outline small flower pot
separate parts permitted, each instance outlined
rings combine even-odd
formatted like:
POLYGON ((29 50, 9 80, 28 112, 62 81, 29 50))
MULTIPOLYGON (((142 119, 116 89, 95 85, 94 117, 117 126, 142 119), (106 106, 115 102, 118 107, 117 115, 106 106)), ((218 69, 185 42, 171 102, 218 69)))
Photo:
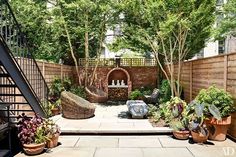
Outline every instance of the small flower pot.
POLYGON ((52 115, 54 116, 60 114, 60 109, 56 107, 56 108, 51 109, 52 115))
POLYGON ((193 132, 195 131, 191 131, 191 134, 194 142, 198 143, 202 143, 206 142, 209 136, 209 131, 207 131, 207 135, 202 135, 204 134, 193 132))
POLYGON ((58 145, 59 133, 58 133, 54 135, 53 136, 53 137, 47 141, 46 146, 47 144, 47 148, 53 148, 57 146, 58 145))
POLYGON ((26 154, 31 155, 36 155, 42 153, 45 147, 45 143, 43 143, 37 144, 33 143, 31 144, 23 144, 23 149, 26 154))
POLYGON ((229 117, 222 118, 221 120, 218 120, 212 117, 207 120, 205 120, 205 123, 209 131, 209 139, 211 140, 220 141, 224 141, 226 139, 226 135, 230 124, 231 124, 231 116, 227 116, 229 117))
POLYGON ((185 140, 189 138, 190 132, 188 131, 173 131, 173 134, 176 139, 185 140))

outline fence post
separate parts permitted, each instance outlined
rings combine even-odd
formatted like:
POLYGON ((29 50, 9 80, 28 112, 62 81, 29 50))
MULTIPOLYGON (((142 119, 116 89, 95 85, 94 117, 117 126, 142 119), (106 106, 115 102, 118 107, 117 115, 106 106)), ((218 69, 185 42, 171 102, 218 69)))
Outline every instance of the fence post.
POLYGON ((224 84, 224 89, 226 92, 227 88, 227 79, 228 65, 228 55, 225 55, 224 58, 224 79, 223 84, 224 82, 223 86, 224 84))
POLYGON ((60 75, 62 81, 63 77, 63 66, 64 65, 60 64, 60 73, 61 77, 60 75))
POLYGON ((193 72, 192 67, 192 62, 190 62, 190 101, 192 101, 192 92, 193 94, 192 89, 193 91, 192 86, 192 81, 193 83, 192 76, 192 70, 193 72))
POLYGON ((45 62, 43 62, 42 67, 42 74, 45 79, 45 62))

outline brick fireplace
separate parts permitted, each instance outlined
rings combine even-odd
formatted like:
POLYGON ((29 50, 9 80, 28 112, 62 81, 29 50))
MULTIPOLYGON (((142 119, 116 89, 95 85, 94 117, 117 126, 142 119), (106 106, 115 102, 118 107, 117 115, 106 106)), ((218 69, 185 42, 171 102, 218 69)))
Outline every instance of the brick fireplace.
POLYGON ((108 94, 108 98, 111 100, 127 100, 130 93, 132 89, 132 84, 129 72, 128 71, 124 69, 119 67, 114 67, 116 68, 111 69, 107 74, 105 82, 105 92, 109 93, 108 94))

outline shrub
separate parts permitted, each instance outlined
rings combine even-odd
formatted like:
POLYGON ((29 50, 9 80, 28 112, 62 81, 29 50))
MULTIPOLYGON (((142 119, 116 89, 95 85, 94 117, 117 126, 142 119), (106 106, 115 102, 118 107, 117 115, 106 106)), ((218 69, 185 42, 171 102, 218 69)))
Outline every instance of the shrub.
MULTIPOLYGON (((225 117, 230 115, 231 113, 235 111, 235 108, 233 104, 233 100, 231 95, 222 89, 220 89, 214 86, 212 86, 207 89, 202 89, 197 96, 196 99, 199 103, 204 103, 209 105, 213 105, 217 107, 218 108, 221 115, 221 117, 225 117)), ((209 115, 210 113, 210 112, 208 108, 205 108, 206 111, 209 115)))
POLYGON ((71 91, 72 93, 81 97, 85 99, 86 99, 86 95, 85 88, 80 86, 74 86, 70 89, 70 93, 71 91))
POLYGON ((171 88, 169 84, 168 80, 162 80, 160 87, 160 103, 164 103, 170 100, 171 98, 171 88))
POLYGON ((53 101, 55 101, 59 99, 60 97, 61 92, 67 90, 65 91, 69 91, 72 85, 72 82, 70 78, 66 78, 62 79, 58 78, 55 78, 53 81, 51 86, 50 87, 50 91, 49 93, 52 100, 53 101))
POLYGON ((129 97, 131 100, 135 100, 139 99, 143 97, 143 93, 137 89, 133 91, 132 91, 129 97))

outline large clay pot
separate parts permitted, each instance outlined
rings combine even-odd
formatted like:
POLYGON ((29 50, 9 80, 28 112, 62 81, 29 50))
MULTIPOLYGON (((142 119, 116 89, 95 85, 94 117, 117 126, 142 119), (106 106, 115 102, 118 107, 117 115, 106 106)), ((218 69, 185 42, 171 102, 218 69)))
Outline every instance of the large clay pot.
POLYGON ((31 144, 23 144, 23 149, 26 154, 31 155, 36 155, 42 153, 45 147, 45 143, 43 143, 37 144, 33 143, 31 144))
POLYGON ((58 145, 59 133, 54 135, 53 136, 53 137, 47 141, 46 146, 47 144, 47 148, 53 148, 57 146, 58 145))
POLYGON ((191 134, 194 142, 198 143, 202 143, 206 142, 209 136, 209 131, 207 131, 207 135, 206 136, 202 134, 194 132, 195 131, 191 131, 191 134))
POLYGON ((210 135, 209 133, 209 138, 210 140, 223 141, 226 139, 227 129, 228 131, 229 126, 231 123, 231 116, 227 116, 229 117, 222 118, 221 120, 218 120, 214 118, 213 117, 208 119, 209 120, 205 120, 205 122, 209 131, 210 135))
POLYGON ((173 133, 174 137, 181 140, 185 140, 189 138, 190 132, 188 131, 173 131, 173 133))

